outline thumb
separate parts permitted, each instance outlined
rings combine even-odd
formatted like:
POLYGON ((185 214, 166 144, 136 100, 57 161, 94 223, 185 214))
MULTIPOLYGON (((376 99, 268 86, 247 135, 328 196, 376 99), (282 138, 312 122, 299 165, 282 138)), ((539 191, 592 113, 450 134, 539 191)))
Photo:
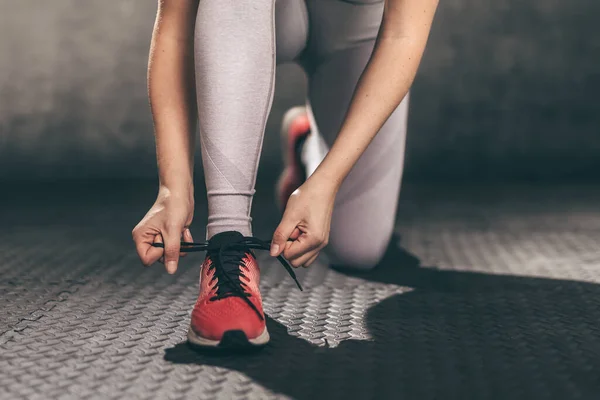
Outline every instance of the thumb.
POLYGON ((297 221, 284 214, 282 220, 276 230, 275 230, 271 244, 270 255, 274 257, 280 255, 283 251, 288 240, 296 230, 297 221))
POLYGON ((164 258, 166 267, 169 274, 174 274, 177 269, 179 258, 180 248, 180 244, 182 231, 183 230, 179 229, 169 228, 163 236, 164 242, 164 258))

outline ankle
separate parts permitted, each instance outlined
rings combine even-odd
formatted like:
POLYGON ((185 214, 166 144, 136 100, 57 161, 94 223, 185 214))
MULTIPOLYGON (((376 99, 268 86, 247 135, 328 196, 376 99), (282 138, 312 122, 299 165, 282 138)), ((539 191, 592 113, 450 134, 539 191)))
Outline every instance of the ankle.
POLYGON ((207 241, 216 235, 225 232, 232 231, 236 231, 240 233, 244 236, 252 236, 252 229, 250 223, 244 224, 233 225, 229 225, 214 223, 209 223, 206 228, 206 239, 207 241))

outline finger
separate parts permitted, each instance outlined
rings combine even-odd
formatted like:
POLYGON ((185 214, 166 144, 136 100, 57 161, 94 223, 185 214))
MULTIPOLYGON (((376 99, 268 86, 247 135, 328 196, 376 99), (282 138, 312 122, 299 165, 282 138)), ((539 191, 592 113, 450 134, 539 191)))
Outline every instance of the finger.
POLYGON ((290 264, 295 267, 304 267, 308 261, 315 257, 316 254, 318 254, 318 249, 310 251, 292 260, 290 260, 290 264))
MULTIPOLYGON (((163 244, 162 235, 158 234, 159 235, 156 235, 154 240, 153 243, 159 243, 163 244)), ((160 249, 162 252, 160 259, 158 261, 162 264, 164 264, 164 248, 160 248, 160 249)))
POLYGON ((285 248, 288 238, 294 233, 297 228, 297 221, 288 216, 285 213, 282 220, 277 228, 274 233, 271 243, 270 255, 275 257, 281 254, 285 248))
POLYGON ((296 227, 288 239, 297 240, 302 233, 298 227, 296 227))
POLYGON ((163 249, 152 246, 157 235, 156 232, 150 231, 139 231, 135 230, 133 234, 133 239, 135 243, 136 247, 136 251, 141 261, 144 266, 149 266, 153 264, 160 259, 163 253, 163 249))
MULTIPOLYGON (((187 228, 186 228, 183 233, 182 236, 182 241, 190 243, 193 242, 193 238, 189 229, 187 228)), ((188 253, 181 251, 180 252, 180 257, 184 257, 187 256, 188 253)))
POLYGON ((313 264, 317 259, 320 253, 320 251, 318 252, 316 252, 316 254, 303 264, 303 267, 307 268, 313 264))
POLYGON ((295 260, 300 257, 318 248, 322 243, 315 234, 310 234, 306 233, 301 235, 300 235, 298 239, 290 243, 290 245, 285 249, 284 253, 284 257, 289 260, 295 260))
POLYGON ((177 269, 179 258, 180 248, 180 244, 182 232, 181 228, 168 227, 165 233, 163 233, 163 238, 165 242, 164 247, 164 253, 165 263, 167 270, 169 274, 174 274, 177 269))
POLYGON ((285 243, 283 251, 282 250, 281 254, 285 254, 287 249, 289 249, 293 242, 297 240, 301 234, 301 231, 296 227, 288 239, 285 243))

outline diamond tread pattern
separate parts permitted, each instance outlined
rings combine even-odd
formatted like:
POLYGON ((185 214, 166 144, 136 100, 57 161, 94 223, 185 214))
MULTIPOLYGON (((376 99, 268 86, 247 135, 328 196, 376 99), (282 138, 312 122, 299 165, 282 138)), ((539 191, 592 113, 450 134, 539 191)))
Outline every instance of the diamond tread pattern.
MULTIPOLYGON (((327 269, 322 261, 298 274, 306 291, 300 293, 276 261, 258 251, 262 272, 262 290, 272 342, 265 350, 243 355, 220 355, 197 353, 184 344, 191 310, 197 294, 198 267, 203 257, 194 254, 185 258, 177 275, 169 276, 160 267, 142 268, 136 258, 130 239, 121 232, 131 230, 140 211, 132 200, 110 212, 103 209, 106 225, 79 226, 77 219, 46 220, 44 225, 35 227, 19 218, 0 234, 0 307, 0 399, 125 399, 318 399, 593 399, 600 392, 600 259, 600 190, 588 187, 525 188, 516 186, 482 189, 407 186, 403 191, 397 233, 381 265, 371 273, 352 273, 327 269)), ((266 239, 273 221, 257 227, 257 236, 266 239)), ((258 214, 271 211, 269 200, 259 199, 254 204, 269 204, 258 214)))

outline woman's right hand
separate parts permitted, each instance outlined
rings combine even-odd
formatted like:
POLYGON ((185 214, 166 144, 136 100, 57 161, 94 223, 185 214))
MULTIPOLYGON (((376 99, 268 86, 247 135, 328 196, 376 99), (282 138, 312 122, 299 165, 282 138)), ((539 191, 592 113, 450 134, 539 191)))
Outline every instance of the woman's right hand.
POLYGON ((180 241, 193 242, 189 227, 193 219, 194 207, 193 194, 188 192, 182 193, 175 193, 161 186, 156 202, 133 230, 132 234, 139 257, 145 266, 149 266, 160 260, 164 263, 169 274, 174 274, 177 269, 179 258, 185 254, 180 254, 180 241), (164 248, 154 247, 152 243, 164 243, 164 248))

